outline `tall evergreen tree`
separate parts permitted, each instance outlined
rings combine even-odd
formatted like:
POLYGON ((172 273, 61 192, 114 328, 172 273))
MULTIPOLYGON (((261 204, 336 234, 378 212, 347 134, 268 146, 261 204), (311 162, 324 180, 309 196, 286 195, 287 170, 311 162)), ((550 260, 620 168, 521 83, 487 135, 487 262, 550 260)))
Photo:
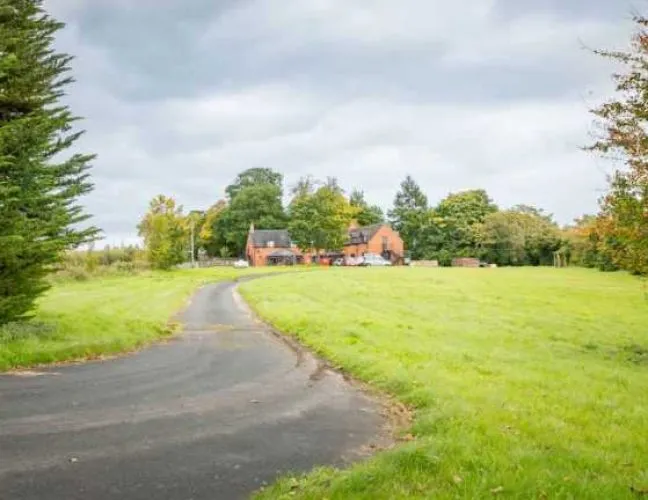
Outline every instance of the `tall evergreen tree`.
POLYGON ((401 184, 400 189, 395 198, 394 207, 389 211, 388 216, 391 223, 395 230, 399 232, 404 242, 406 247, 411 253, 413 258, 417 259, 422 257, 424 248, 423 241, 429 223, 430 217, 428 205, 428 199, 420 187, 412 177, 408 175, 401 184))
POLYGON ((83 133, 71 129, 76 118, 61 101, 65 86, 73 80, 69 75, 71 56, 53 51, 54 34, 64 26, 47 15, 40 0, 0 0, 0 323, 25 317, 33 307, 36 297, 47 289, 46 277, 66 249, 90 240, 97 234, 97 228, 79 228, 88 217, 77 203, 78 197, 92 190, 88 172, 92 155, 74 154, 67 158, 61 156, 83 133))

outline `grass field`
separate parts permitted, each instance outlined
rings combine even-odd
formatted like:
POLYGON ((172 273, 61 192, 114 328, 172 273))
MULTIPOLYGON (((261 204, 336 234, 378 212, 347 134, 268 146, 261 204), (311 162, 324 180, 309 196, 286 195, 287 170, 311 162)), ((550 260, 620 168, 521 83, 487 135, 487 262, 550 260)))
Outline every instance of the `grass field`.
POLYGON ((321 469, 301 478, 287 478, 260 494, 260 498, 344 499, 353 498, 519 498, 630 499, 648 495, 648 298, 641 280, 622 274, 605 274, 581 269, 342 269, 305 275, 281 276, 243 284, 242 294, 263 317, 285 332, 289 332, 346 371, 391 394, 415 409, 414 427, 406 431, 415 438, 345 471, 321 469))
MULTIPOLYGON (((131 350, 171 334, 173 329, 169 322, 172 315, 181 309, 192 292, 202 284, 230 279, 246 274, 269 271, 261 269, 238 270, 231 268, 211 268, 165 272, 152 272, 136 276, 103 278, 80 282, 58 283, 41 299, 34 320, 26 324, 0 326, 0 371, 46 363, 89 358, 131 350)), ((278 272, 282 268, 272 268, 278 272)))

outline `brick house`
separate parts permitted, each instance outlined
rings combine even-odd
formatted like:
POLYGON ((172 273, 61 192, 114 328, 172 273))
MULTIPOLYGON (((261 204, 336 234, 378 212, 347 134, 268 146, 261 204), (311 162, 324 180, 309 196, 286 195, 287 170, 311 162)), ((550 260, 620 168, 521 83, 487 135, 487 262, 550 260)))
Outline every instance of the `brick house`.
POLYGON ((344 248, 344 253, 346 257, 360 257, 366 253, 370 253, 380 255, 384 258, 394 263, 402 263, 404 256, 404 244, 399 234, 388 224, 376 224, 370 226, 360 227, 352 226, 349 230, 349 240, 344 248))
POLYGON ((298 247, 293 243, 287 230, 256 230, 251 226, 246 246, 246 259, 253 267, 277 264, 294 264, 309 263, 311 259, 310 254, 304 255, 298 247))
MULTIPOLYGON (((277 264, 307 264, 312 262, 313 255, 309 252, 302 252, 292 241, 288 230, 256 230, 251 226, 246 246, 246 258, 253 267, 277 264)), ((377 224, 372 226, 362 227, 352 226, 349 230, 349 238, 343 249, 338 255, 349 257, 359 257, 367 253, 372 253, 380 255, 394 263, 402 263, 404 252, 404 244, 398 233, 386 224, 377 224)))

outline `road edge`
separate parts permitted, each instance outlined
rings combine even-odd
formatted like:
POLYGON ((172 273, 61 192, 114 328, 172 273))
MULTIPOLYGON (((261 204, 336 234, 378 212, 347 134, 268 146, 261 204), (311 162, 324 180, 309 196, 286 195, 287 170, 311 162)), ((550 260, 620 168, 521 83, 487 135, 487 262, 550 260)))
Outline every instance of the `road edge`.
POLYGON ((248 302, 239 290, 241 283, 236 282, 232 290, 234 301, 247 312, 256 323, 263 326, 264 331, 293 351, 302 363, 312 360, 316 368, 311 373, 310 380, 315 381, 323 377, 328 373, 338 376, 381 407, 381 415, 385 421, 381 434, 376 445, 370 445, 371 454, 390 449, 399 443, 410 441, 413 437, 406 431, 410 430, 414 420, 414 411, 390 395, 367 383, 353 376, 341 368, 333 365, 326 359, 299 341, 293 334, 282 331, 269 322, 263 319, 253 305, 248 302))

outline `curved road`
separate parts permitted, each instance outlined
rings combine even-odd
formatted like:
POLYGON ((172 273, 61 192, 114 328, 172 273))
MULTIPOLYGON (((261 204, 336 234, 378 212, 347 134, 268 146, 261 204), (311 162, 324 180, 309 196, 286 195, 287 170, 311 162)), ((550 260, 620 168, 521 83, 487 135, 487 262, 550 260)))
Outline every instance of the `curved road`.
POLYGON ((31 376, 0 375, 0 499, 81 499, 208 500, 244 498, 282 473, 308 470, 320 464, 341 465, 362 455, 366 444, 379 433, 383 423, 379 406, 346 383, 338 374, 318 370, 312 357, 298 355, 253 318, 237 298, 234 283, 222 283, 201 288, 181 317, 186 333, 168 342, 147 349, 139 353, 107 361, 47 369, 31 376))

